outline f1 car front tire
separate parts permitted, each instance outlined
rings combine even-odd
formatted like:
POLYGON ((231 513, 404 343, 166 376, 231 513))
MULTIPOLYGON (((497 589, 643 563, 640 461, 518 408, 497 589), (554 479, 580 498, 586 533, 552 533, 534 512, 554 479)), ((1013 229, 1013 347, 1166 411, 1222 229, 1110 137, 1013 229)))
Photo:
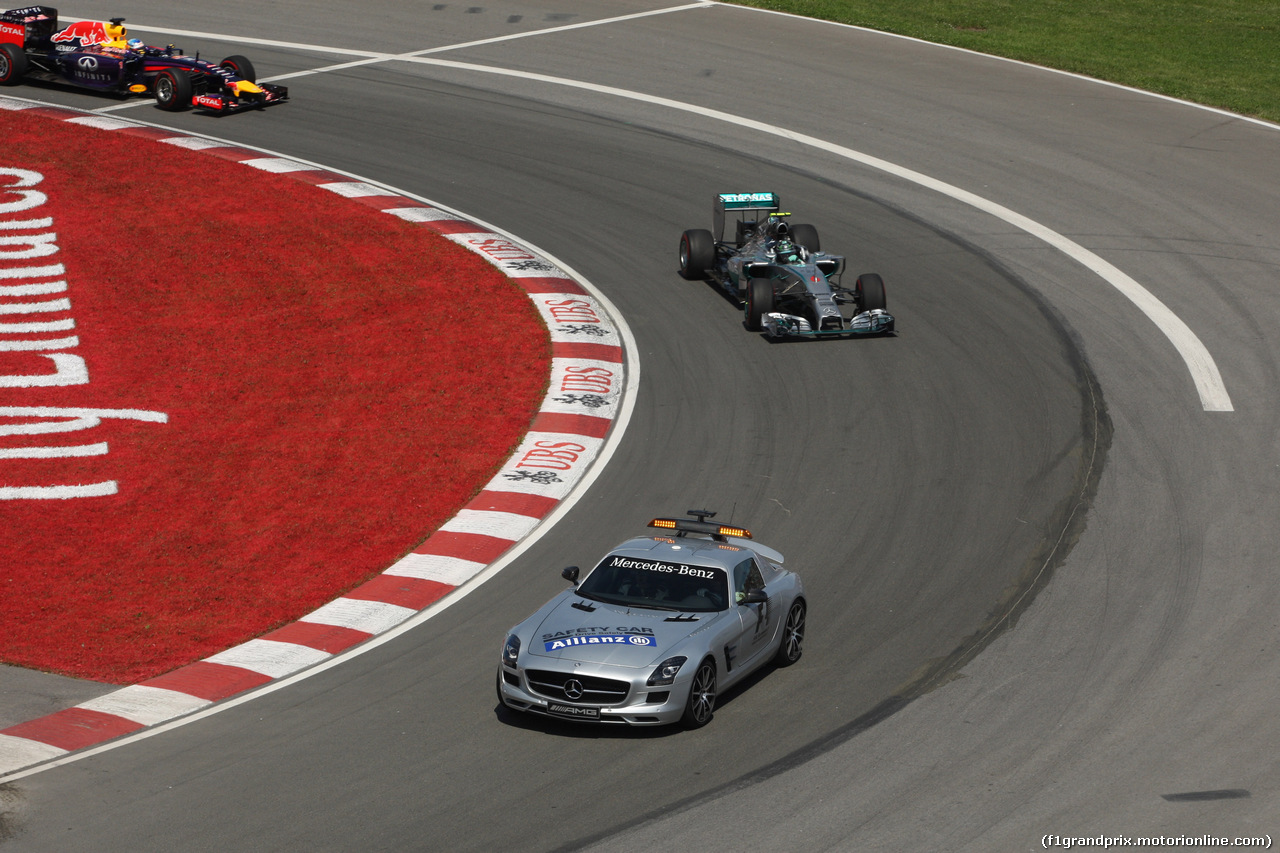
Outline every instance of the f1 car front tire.
POLYGON ((790 227, 790 231, 793 242, 803 247, 811 252, 816 252, 820 251, 820 239, 816 227, 810 224, 798 224, 790 227))
POLYGON ((684 232, 681 239, 679 252, 680 270, 683 277, 687 279, 702 279, 715 262, 715 246, 713 237, 709 231, 701 229, 692 229, 684 232))
POLYGON ((716 670, 714 662, 711 658, 707 658, 699 666, 690 685, 690 691, 682 721, 686 728, 695 729, 705 725, 712 719, 716 698, 716 670))
POLYGON ((762 327, 762 319, 764 315, 772 311, 774 307, 774 296, 772 280, 765 278, 752 278, 747 291, 746 320, 748 331, 760 331, 762 327))
POLYGON ((234 73, 241 79, 246 80, 252 83, 256 83, 256 71, 251 61, 246 57, 239 55, 233 55, 225 58, 219 64, 221 67, 226 68, 234 73))
POLYGON ((21 48, 12 44, 0 44, 0 85, 17 85, 25 73, 27 65, 27 56, 21 48))
POLYGON ((177 111, 191 106, 193 90, 190 73, 184 69, 174 68, 165 68, 158 73, 153 86, 153 92, 158 108, 168 111, 177 111))
POLYGON ((859 296, 859 311, 868 311, 876 309, 886 310, 886 299, 884 283, 878 274, 863 274, 856 280, 856 289, 859 296))

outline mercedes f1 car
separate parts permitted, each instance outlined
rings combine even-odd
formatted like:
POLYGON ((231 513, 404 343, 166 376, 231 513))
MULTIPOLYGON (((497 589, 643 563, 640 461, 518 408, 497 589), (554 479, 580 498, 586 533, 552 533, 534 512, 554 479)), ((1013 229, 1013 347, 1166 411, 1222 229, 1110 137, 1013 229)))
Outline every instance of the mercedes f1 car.
POLYGON ((896 321, 886 310, 885 287, 880 275, 868 273, 860 275, 851 289, 841 285, 846 258, 821 251, 817 229, 813 225, 789 223, 790 213, 782 212, 778 195, 770 192, 720 193, 715 202, 712 231, 697 229, 684 231, 678 248, 681 273, 687 279, 711 279, 744 307, 747 328, 754 331, 764 330, 770 337, 797 336, 832 336, 882 334, 894 331, 896 321), (731 214, 735 220, 732 241, 725 241, 726 220, 731 214))
POLYGON ((218 63, 187 56, 173 46, 153 47, 128 37, 121 17, 106 22, 80 21, 60 27, 56 8, 32 6, 0 12, 0 85, 15 85, 25 77, 125 95, 151 94, 161 109, 175 111, 192 107, 225 114, 287 101, 287 87, 257 82, 253 65, 245 56, 229 56, 218 63))
POLYGON ((630 539, 615 548, 581 579, 576 565, 563 570, 562 576, 573 584, 508 633, 501 650, 497 674, 498 702, 508 708, 567 720, 648 726, 682 723, 693 729, 710 722, 718 694, 768 663, 786 667, 801 658, 806 624, 806 601, 800 577, 782 567, 782 554, 752 541, 749 530, 711 522, 714 512, 693 509, 687 518, 657 518, 648 525, 664 533, 630 539))

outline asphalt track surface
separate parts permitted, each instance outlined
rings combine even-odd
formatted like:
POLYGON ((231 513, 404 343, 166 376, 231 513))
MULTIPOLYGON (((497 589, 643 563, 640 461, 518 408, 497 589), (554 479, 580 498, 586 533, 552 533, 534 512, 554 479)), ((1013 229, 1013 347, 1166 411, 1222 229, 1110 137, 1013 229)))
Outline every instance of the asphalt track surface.
MULTIPOLYGON (((128 106, 126 115, 323 163, 456 207, 551 251, 605 292, 635 334, 643 369, 634 417, 609 467, 579 504, 508 569, 432 621, 348 663, 224 713, 0 786, 3 843, 14 850, 191 849, 648 849, 659 843, 714 849, 1029 849, 1055 836, 1275 835, 1280 733, 1271 702, 1278 676, 1276 352, 1277 128, 1050 72, 862 31, 717 5, 552 32, 537 31, 666 7, 640 3, 365 6, 354 20, 346 5, 212 3, 190 10, 123 2, 112 9, 132 24, 228 36, 163 38, 208 55, 249 54, 264 80, 362 59, 304 45, 395 55, 525 33, 429 57, 627 89, 789 129, 792 138, 681 109, 543 80, 398 59, 290 78, 293 102, 274 110, 219 119, 128 106), (813 602, 805 660, 724 699, 711 725, 693 734, 554 726, 495 711, 492 682, 501 633, 562 586, 560 566, 590 561, 653 515, 706 505, 750 527, 803 571, 813 602), (679 231, 708 225, 714 192, 771 189, 860 270, 883 274, 900 335, 879 340, 771 343, 742 329, 736 309, 710 288, 675 275, 679 231), (1103 276, 988 211, 799 138, 799 134, 853 149, 981 196, 1087 248, 1142 285, 1207 347, 1229 397, 1212 407, 1168 335, 1103 276)), ((86 94, 27 86, 20 94, 90 110, 121 106, 86 94)))

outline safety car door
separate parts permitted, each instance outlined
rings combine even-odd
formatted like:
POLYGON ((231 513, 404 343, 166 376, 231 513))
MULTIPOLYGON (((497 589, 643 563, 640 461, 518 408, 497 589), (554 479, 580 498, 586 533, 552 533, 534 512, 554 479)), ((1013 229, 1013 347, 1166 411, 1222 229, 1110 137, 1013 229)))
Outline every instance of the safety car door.
POLYGON ((766 650, 773 635, 775 617, 771 601, 749 603, 745 601, 747 593, 753 590, 764 590, 763 577, 754 557, 748 557, 735 566, 732 577, 734 605, 740 624, 740 631, 737 641, 732 648, 732 657, 726 648, 726 655, 731 673, 739 667, 745 667, 751 664, 755 658, 766 650))

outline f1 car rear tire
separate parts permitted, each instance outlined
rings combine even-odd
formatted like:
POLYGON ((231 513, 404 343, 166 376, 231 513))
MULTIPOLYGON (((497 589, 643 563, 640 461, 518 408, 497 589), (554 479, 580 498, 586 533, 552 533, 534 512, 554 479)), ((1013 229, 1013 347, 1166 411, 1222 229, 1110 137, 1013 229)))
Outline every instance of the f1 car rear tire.
POLYGON ((234 73, 241 79, 246 80, 252 83, 256 83, 256 71, 251 61, 246 57, 239 55, 233 55, 225 58, 219 63, 220 67, 226 68, 234 73))
POLYGON ((753 278, 750 282, 747 293, 746 316, 747 327, 751 331, 760 331, 762 327, 762 316, 774 310, 774 294, 772 280, 765 278, 753 278))
POLYGON ((178 111, 189 107, 192 101, 193 87, 190 73, 184 69, 174 68, 165 68, 158 73, 153 86, 153 92, 158 108, 168 111, 178 111))
POLYGON ((782 638, 774 660, 775 665, 779 667, 786 667, 798 661, 802 655, 805 630, 806 614, 806 603, 803 599, 798 598, 792 605, 788 612, 787 618, 782 629, 782 638))
POLYGON ((715 246, 713 237, 709 231, 701 229, 692 229, 684 232, 680 241, 679 257, 682 276, 687 279, 703 279, 715 260, 715 246))
POLYGON ((856 288, 859 295, 859 311, 867 311, 877 309, 884 310, 886 306, 886 300, 884 283, 878 274, 863 274, 856 280, 856 288))
POLYGON ((27 67, 27 58, 25 52, 20 48, 10 43, 0 44, 0 85, 16 85, 24 75, 27 67))
POLYGON ((711 658, 706 658, 699 666, 690 685, 690 691, 682 721, 686 728, 695 729, 704 726, 712 719, 716 698, 716 670, 714 662, 711 658))
POLYGON ((820 246, 820 239, 816 227, 809 224, 797 224, 790 227, 791 237, 794 243, 807 249, 812 252, 816 252, 821 251, 820 246))

